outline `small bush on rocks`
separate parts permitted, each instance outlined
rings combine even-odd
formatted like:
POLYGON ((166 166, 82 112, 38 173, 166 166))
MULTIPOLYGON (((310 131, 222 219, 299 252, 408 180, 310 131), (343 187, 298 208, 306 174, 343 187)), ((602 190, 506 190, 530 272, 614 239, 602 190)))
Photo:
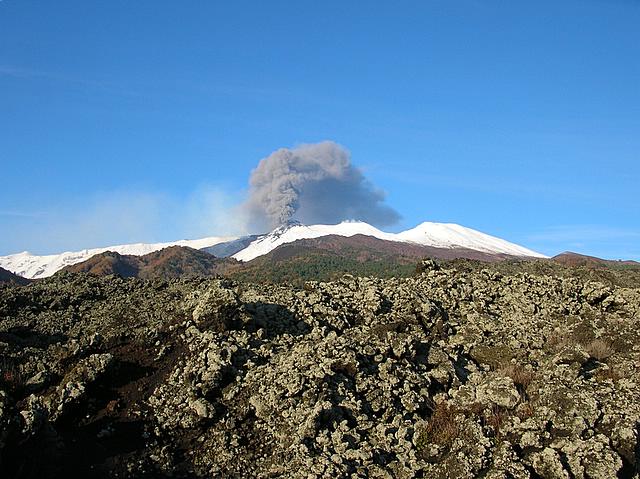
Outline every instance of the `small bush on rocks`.
POLYGON ((607 359, 612 356, 615 352, 609 343, 601 339, 595 339, 588 344, 586 348, 587 351, 590 356, 599 361, 603 361, 607 359))

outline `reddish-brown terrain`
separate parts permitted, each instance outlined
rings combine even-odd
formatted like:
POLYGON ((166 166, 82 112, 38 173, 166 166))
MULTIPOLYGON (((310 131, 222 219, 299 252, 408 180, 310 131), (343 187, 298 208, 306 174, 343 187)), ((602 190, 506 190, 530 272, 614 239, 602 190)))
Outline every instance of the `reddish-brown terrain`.
POLYGON ((205 276, 214 276, 222 274, 238 263, 234 260, 218 258, 206 252, 186 247, 173 246, 142 256, 121 255, 110 251, 94 256, 87 261, 66 267, 63 271, 74 272, 81 272, 101 276, 112 274, 123 277, 156 278, 160 277, 167 278, 205 276))
POLYGON ((21 285, 25 285, 31 283, 28 279, 17 275, 7 270, 0 268, 0 283, 12 283, 21 285))

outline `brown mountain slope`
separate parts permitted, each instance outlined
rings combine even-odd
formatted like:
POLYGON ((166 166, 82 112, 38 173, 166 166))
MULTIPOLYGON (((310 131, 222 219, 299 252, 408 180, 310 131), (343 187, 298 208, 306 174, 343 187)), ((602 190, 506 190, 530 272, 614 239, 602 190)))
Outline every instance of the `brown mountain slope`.
POLYGON ((64 268, 67 272, 81 272, 102 276, 111 274, 123 277, 154 278, 201 277, 220 275, 257 282, 287 282, 300 284, 309 280, 327 280, 349 274, 375 277, 410 276, 415 272, 415 265, 421 259, 427 257, 441 259, 465 258, 487 262, 493 262, 510 258, 504 255, 496 255, 465 249, 445 249, 381 240, 373 237, 361 235, 346 237, 332 235, 319 238, 300 240, 280 246, 271 252, 246 263, 240 263, 230 258, 217 258, 207 252, 184 247, 173 246, 144 256, 130 256, 109 252, 96 255, 84 262, 64 268))
POLYGON ((213 276, 220 275, 237 264, 236 260, 218 258, 208 253, 187 247, 173 246, 142 256, 121 255, 110 251, 96 255, 81 263, 66 267, 61 271, 74 272, 81 272, 101 276, 112 274, 123 277, 154 278, 173 278, 182 277, 213 276))
POLYGON ((571 261, 566 264, 553 258, 547 259, 539 259, 535 258, 527 260, 519 259, 510 259, 503 261, 489 263, 459 258, 459 259, 440 261, 442 268, 468 272, 484 270, 490 270, 505 275, 510 275, 523 273, 538 276, 544 275, 565 278, 574 278, 584 281, 599 282, 609 286, 632 288, 640 288, 640 264, 632 262, 624 262, 601 260, 596 262, 590 261, 583 263, 571 261))
POLYGON ((329 280, 347 273, 355 275, 380 277, 409 276, 414 273, 417 261, 426 257, 441 259, 466 258, 489 262, 501 261, 510 257, 491 254, 465 249, 445 249, 383 240, 363 235, 348 237, 331 235, 312 239, 305 239, 282 245, 265 255, 243 264, 240 268, 229 271, 227 275, 237 279, 260 282, 284 282, 299 283, 309 280, 329 280))
POLYGON ((138 276, 142 278, 158 277, 169 278, 185 277, 212 276, 220 275, 238 264, 236 260, 229 258, 218 258, 211 254, 206 252, 186 247, 173 246, 139 257, 144 263, 138 276))
POLYGON ((26 285, 32 282, 28 279, 15 274, 5 269, 0 268, 0 283, 11 283, 21 285, 26 285))
POLYGON ((313 247, 341 254, 352 254, 355 250, 359 251, 358 261, 368 261, 370 254, 373 258, 386 255, 401 258, 414 259, 427 257, 439 259, 465 258, 491 262, 511 258, 509 255, 488 253, 464 248, 440 248, 408 243, 383 240, 371 236, 357 235, 350 237, 345 237, 333 235, 318 238, 298 241, 290 244, 302 247, 313 247))
POLYGON ((140 268, 143 264, 140 257, 128 255, 122 255, 116 252, 109 251, 95 255, 83 262, 65 267, 63 271, 88 273, 97 276, 116 275, 122 277, 137 277, 140 268))
POLYGON ((352 237, 331 236, 302 240, 280 246, 265 256, 259 257, 228 272, 227 276, 246 281, 279 283, 288 282, 299 285, 310 280, 326 281, 338 278, 346 273, 358 276, 367 276, 383 278, 412 276, 415 272, 415 265, 423 258, 434 258, 445 267, 468 271, 492 270, 505 274, 528 273, 534 275, 547 275, 601 282, 608 285, 635 288, 640 286, 640 263, 593 259, 586 264, 575 262, 563 263, 563 259, 518 258, 505 255, 496 255, 465 249, 446 249, 386 241, 363 235, 357 235, 352 237))
POLYGON ((444 249, 382 240, 368 236, 358 235, 352 237, 332 236, 300 240, 280 246, 266 255, 242 264, 230 258, 221 259, 203 251, 175 246, 140 257, 107 252, 93 257, 82 263, 65 268, 65 271, 89 273, 100 276, 112 274, 123 277, 156 278, 200 277, 221 275, 235 279, 259 283, 289 283, 300 285, 307 281, 326 281, 338 278, 345 274, 383 278, 412 276, 416 269, 415 265, 423 258, 433 258, 450 267, 465 271, 489 269, 506 274, 523 273, 552 275, 564 277, 575 277, 617 286, 636 287, 640 286, 640 264, 631 262, 610 261, 574 254, 564 254, 551 259, 527 259, 491 254, 465 249, 444 249))
POLYGON ((554 256, 551 260, 563 265, 573 267, 577 266, 592 267, 631 267, 640 268, 640 263, 628 260, 627 261, 619 260, 608 260, 572 252, 567 252, 554 256))

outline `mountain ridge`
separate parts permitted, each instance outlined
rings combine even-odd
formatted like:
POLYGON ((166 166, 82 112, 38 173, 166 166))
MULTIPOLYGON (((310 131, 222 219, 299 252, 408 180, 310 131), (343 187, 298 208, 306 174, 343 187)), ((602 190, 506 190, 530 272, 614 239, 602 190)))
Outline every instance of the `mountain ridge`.
POLYGON ((12 272, 0 267, 0 284, 5 283, 24 285, 29 284, 31 281, 28 279, 13 273, 12 272))
POLYGON ((491 254, 506 254, 512 256, 545 258, 544 255, 510 242, 475 230, 451 223, 437 223, 425 222, 413 228, 400 233, 388 233, 366 223, 358 221, 346 221, 335 225, 303 225, 297 222, 290 222, 265 235, 241 236, 217 236, 193 240, 182 240, 164 243, 140 243, 82 250, 74 252, 66 252, 55 255, 34 255, 26 252, 0 257, 0 266, 16 274, 31 279, 37 279, 50 276, 67 266, 83 262, 95 255, 109 251, 125 255, 141 256, 171 246, 183 246, 205 251, 221 256, 231 256, 237 260, 246 262, 268 253, 281 245, 298 240, 334 235, 349 237, 359 234, 370 236, 383 240, 440 248, 473 250, 491 254))
POLYGON ((236 237, 222 236, 215 236, 192 240, 186 239, 171 242, 151 243, 134 243, 103 247, 84 249, 77 251, 68 251, 57 254, 43 255, 35 255, 27 251, 5 256, 0 256, 0 266, 14 273, 29 279, 38 279, 51 276, 56 272, 67 266, 80 263, 96 255, 109 251, 124 255, 140 256, 172 246, 182 246, 201 249, 237 239, 236 237))
POLYGON ((267 253, 279 246, 296 240, 313 238, 331 235, 336 235, 349 237, 359 234, 370 236, 383 240, 416 244, 444 249, 469 249, 494 254, 507 254, 511 256, 536 257, 543 258, 547 256, 499 238, 459 225, 451 223, 443 223, 423 222, 414 228, 398 233, 387 233, 366 223, 357 221, 341 222, 336 225, 305 225, 295 222, 277 228, 272 232, 257 239, 244 249, 232 256, 236 259, 242 261, 249 261, 267 253))
POLYGON ((569 251, 567 251, 552 257, 551 259, 558 263, 568 266, 590 266, 594 267, 621 266, 640 266, 640 262, 629 260, 611 260, 599 258, 594 256, 586 255, 569 251))
MULTIPOLYGON (((174 246, 142 256, 124 255, 109 251, 95 255, 84 262, 62 268, 65 273, 87 273, 94 276, 112 275, 127 278, 160 279, 220 277, 257 283, 288 284, 302 286, 308 281, 331 281, 347 275, 378 278, 411 277, 416 273, 416 264, 422 264, 424 259, 435 260, 444 267, 470 271, 490 270, 503 274, 527 273, 537 275, 543 274, 564 277, 574 277, 619 287, 637 287, 640 283, 640 263, 629 261, 613 261, 572 253, 564 253, 552 258, 525 258, 499 254, 492 254, 460 248, 437 248, 410 243, 389 241, 363 235, 346 236, 329 235, 316 238, 298 240, 283 244, 266 254, 247 262, 239 262, 232 258, 216 258, 205 250, 174 246)), ((24 285, 34 281, 5 272, 12 277, 7 282, 24 285)))
POLYGON ((443 260, 462 258, 490 263, 502 261, 514 257, 462 249, 437 248, 409 243, 382 240, 371 236, 357 235, 346 237, 335 235, 322 236, 324 237, 302 239, 280 245, 268 253, 243 263, 226 276, 243 281, 280 283, 286 282, 300 285, 306 281, 330 281, 338 278, 345 274, 380 278, 401 277, 409 277, 415 274, 417 264, 424 258, 443 260))
POLYGON ((204 277, 217 276, 233 267, 236 261, 230 258, 218 258, 206 252, 183 246, 171 246, 142 256, 124 255, 110 251, 98 254, 81 263, 67 266, 60 271, 75 273, 81 272, 98 276, 115 275, 125 278, 133 277, 145 279, 160 278, 164 279, 184 277, 204 277))
POLYGON ((363 235, 347 237, 336 235, 299 240, 283 244, 266 254, 247 262, 239 262, 231 257, 217 258, 204 250, 197 250, 187 247, 173 246, 141 256, 125 255, 109 251, 95 255, 84 262, 64 267, 60 272, 75 273, 85 273, 98 276, 114 275, 126 278, 140 278, 145 279, 162 278, 226 276, 235 279, 246 279, 257 282, 280 282, 301 283, 307 280, 328 280, 346 274, 368 275, 377 277, 410 276, 415 272, 415 265, 425 257, 444 260, 458 258, 491 262, 499 261, 513 257, 502 255, 494 255, 472 250, 436 248, 409 243, 389 241, 363 235))

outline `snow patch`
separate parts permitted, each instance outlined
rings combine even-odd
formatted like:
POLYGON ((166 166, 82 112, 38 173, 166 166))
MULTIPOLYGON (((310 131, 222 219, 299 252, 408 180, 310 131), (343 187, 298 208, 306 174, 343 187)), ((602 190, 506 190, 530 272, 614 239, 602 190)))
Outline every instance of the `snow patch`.
POLYGON ((234 258, 241 261, 248 261, 268 253, 282 244, 290 243, 302 239, 308 239, 331 235, 335 235, 347 237, 353 236, 359 234, 370 236, 385 240, 396 241, 396 235, 391 233, 386 233, 366 223, 353 221, 349 222, 343 222, 336 225, 314 225, 308 226, 298 223, 294 223, 283 226, 264 236, 260 237, 243 250, 232 256, 234 258))
POLYGON ((141 243, 83 250, 52 255, 39 256, 26 252, 0 257, 0 266, 18 275, 32 279, 48 277, 66 266, 82 262, 97 254, 107 251, 111 251, 126 255, 144 255, 171 246, 184 246, 216 253, 216 257, 231 254, 237 260, 246 262, 268 253, 281 245, 303 239, 308 239, 331 235, 349 237, 360 234, 377 238, 383 240, 410 243, 439 248, 464 248, 492 254, 502 254, 523 257, 545 258, 546 256, 508 241, 456 224, 425 222, 412 229, 399 233, 386 233, 362 221, 346 221, 335 225, 304 225, 297 222, 290 222, 265 235, 259 236, 255 240, 251 237, 211 237, 195 240, 183 240, 172 242, 148 244, 141 243), (211 248, 218 244, 218 248, 211 248))
POLYGON ((443 248, 466 248, 489 253, 498 253, 517 256, 545 258, 546 256, 508 241, 453 223, 441 223, 425 222, 412 229, 397 234, 398 241, 405 241, 422 245, 443 248))
POLYGON ((383 240, 410 243, 440 248, 465 248, 495 254, 504 254, 516 256, 545 258, 544 255, 493 236, 455 224, 449 224, 425 222, 414 228, 397 234, 384 232, 366 223, 350 221, 334 225, 320 225, 306 226, 297 223, 280 227, 271 233, 261 237, 256 240, 243 250, 235 254, 233 258, 242 261, 248 261, 268 253, 280 245, 302 239, 316 238, 329 235, 335 235, 348 237, 360 234, 374 237, 383 240))
POLYGON ((26 251, 17 254, 0 257, 0 267, 27 278, 32 279, 44 278, 50 276, 66 266, 76 264, 84 261, 95 255, 109 251, 116 252, 123 255, 129 255, 140 256, 154 252, 170 246, 183 246, 198 249, 207 248, 219 243, 231 241, 237 239, 236 237, 209 237, 201 239, 148 244, 149 243, 141 243, 111 246, 50 255, 34 255, 26 251))

